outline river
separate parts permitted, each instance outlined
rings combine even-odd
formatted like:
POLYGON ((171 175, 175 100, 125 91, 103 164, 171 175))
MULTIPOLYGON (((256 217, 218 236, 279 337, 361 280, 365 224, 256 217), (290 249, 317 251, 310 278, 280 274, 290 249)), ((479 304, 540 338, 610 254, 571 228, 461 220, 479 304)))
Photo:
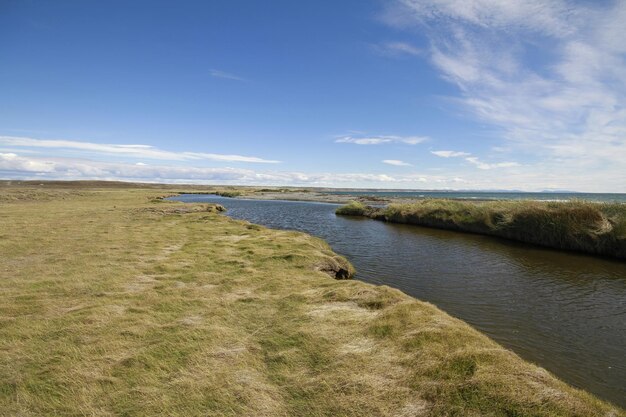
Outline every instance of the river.
POLYGON ((357 269, 357 279, 371 283, 389 285, 421 300, 431 302, 448 313, 465 321, 526 359, 547 369, 571 385, 585 389, 622 407, 626 407, 626 263, 607 259, 546 249, 496 238, 420 227, 385 223, 368 219, 343 217, 333 214, 338 205, 323 203, 232 199, 205 195, 183 195, 172 199, 187 202, 215 202, 225 206, 229 216, 274 228, 298 230, 323 238, 338 253, 347 257, 357 269))

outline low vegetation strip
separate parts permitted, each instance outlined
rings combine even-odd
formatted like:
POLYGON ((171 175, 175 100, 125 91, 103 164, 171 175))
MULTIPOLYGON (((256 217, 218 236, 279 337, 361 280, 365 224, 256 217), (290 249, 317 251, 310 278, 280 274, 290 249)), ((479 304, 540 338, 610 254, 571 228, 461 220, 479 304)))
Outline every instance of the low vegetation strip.
POLYGON ((366 206, 358 202, 353 202, 337 209, 336 214, 343 215, 364 216, 389 222, 409 224, 490 235, 552 248, 576 251, 618 258, 626 259, 626 204, 614 203, 600 203, 581 201, 558 202, 522 201, 497 201, 479 202, 439 199, 426 199, 412 204, 392 204, 387 207, 381 208, 366 206))
POLYGON ((175 203, 156 198, 168 190, 86 188, 61 192, 5 187, 0 192, 0 250, 0 416, 94 415, 151 416, 304 416, 624 416, 624 411, 563 383, 544 370, 526 362, 462 322, 433 307, 387 287, 330 278, 327 271, 346 263, 322 241, 301 233, 268 229, 221 215, 219 206, 175 203))

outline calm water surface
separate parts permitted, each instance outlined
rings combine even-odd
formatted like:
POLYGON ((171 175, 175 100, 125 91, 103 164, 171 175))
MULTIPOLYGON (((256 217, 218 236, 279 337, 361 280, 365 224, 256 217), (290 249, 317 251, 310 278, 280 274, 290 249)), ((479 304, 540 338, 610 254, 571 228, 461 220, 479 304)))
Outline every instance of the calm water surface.
POLYGON ((175 199, 188 202, 217 202, 227 207, 229 216, 274 228, 299 230, 325 239, 335 251, 347 257, 358 270, 357 278, 367 282, 392 286, 422 300, 431 302, 450 314, 467 322, 526 359, 541 365, 572 385, 585 389, 626 408, 626 263, 538 248, 494 238, 412 226, 389 224, 373 220, 335 216, 336 205, 319 203, 229 199, 215 196, 185 195, 175 199))

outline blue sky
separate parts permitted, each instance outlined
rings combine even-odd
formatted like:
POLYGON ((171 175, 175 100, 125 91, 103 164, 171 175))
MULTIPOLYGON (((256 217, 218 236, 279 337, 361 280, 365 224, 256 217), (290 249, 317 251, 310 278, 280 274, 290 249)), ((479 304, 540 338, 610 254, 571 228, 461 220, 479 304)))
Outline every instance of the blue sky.
POLYGON ((426 189, 560 189, 626 193, 626 15, 625 1, 449 0, 267 1, 20 1, 0 1, 0 179, 117 179, 126 181, 426 189))

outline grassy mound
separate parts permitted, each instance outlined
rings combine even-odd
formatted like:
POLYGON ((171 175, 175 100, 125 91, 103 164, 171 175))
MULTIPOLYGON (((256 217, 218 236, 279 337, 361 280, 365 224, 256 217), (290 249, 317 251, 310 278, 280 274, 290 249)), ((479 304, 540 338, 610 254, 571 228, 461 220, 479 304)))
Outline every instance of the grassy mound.
POLYGON ((336 210, 336 214, 340 215, 355 216, 365 216, 367 211, 367 206, 360 202, 353 201, 341 207, 336 210))
POLYGON ((543 369, 527 363, 462 322, 429 305, 387 287, 329 278, 325 267, 346 264, 323 241, 301 233, 268 229, 219 215, 217 207, 176 203, 154 199, 162 190, 83 189, 79 193, 37 196, 27 190, 4 188, 0 210, 0 416, 90 415, 167 416, 302 416, 420 415, 431 416, 621 416, 625 412, 559 381, 543 369), (28 201, 13 196, 27 193, 28 201))

